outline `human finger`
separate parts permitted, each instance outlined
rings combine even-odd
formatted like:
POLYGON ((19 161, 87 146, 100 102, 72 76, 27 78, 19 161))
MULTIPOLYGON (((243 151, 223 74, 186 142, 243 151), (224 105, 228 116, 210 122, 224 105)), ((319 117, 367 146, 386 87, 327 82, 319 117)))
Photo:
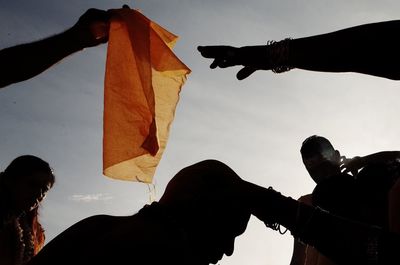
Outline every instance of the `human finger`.
POLYGON ((109 22, 110 17, 110 13, 108 11, 92 8, 90 8, 81 16, 80 21, 90 23, 94 21, 98 21, 109 22))
POLYGON ((246 78, 252 74, 256 71, 257 71, 257 69, 252 67, 245 67, 240 70, 239 71, 236 76, 238 80, 242 80, 246 78))
POLYGON ((230 46, 198 46, 197 48, 203 57, 208 58, 212 58, 221 57, 225 56, 228 52, 229 51, 233 50, 234 48, 230 46))
POLYGON ((211 69, 215 69, 215 68, 219 67, 223 59, 219 58, 215 58, 213 62, 211 63, 210 67, 211 69))

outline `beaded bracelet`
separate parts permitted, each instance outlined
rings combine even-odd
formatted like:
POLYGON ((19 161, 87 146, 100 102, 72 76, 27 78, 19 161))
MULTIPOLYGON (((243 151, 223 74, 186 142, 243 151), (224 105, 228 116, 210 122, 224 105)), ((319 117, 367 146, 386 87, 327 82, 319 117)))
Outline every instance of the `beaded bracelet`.
POLYGON ((272 72, 276 73, 280 73, 288 71, 294 68, 289 64, 289 58, 290 44, 291 38, 286 38, 286 39, 279 41, 275 41, 271 40, 267 42, 267 58, 269 58, 269 64, 271 67, 272 72))

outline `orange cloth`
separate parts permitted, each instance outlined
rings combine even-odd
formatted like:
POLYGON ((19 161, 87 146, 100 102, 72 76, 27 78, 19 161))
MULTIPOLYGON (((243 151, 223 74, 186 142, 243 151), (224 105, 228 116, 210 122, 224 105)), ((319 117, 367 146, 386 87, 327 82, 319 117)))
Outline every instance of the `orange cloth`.
POLYGON ((125 8, 112 11, 108 45, 105 80, 104 109, 103 162, 103 174, 111 178, 151 183, 156 169, 167 143, 169 128, 173 120, 176 106, 181 88, 191 70, 179 60, 171 50, 178 38, 137 11, 125 8))

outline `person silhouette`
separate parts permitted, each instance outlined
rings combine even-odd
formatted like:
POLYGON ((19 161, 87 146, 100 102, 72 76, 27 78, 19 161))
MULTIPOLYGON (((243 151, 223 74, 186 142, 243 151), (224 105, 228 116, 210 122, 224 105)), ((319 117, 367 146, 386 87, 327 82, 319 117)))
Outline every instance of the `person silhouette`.
MULTIPOLYGON (((329 140, 322 136, 314 135, 305 139, 302 144, 300 151, 303 162, 309 174, 317 185, 312 194, 303 195, 299 199, 300 202, 317 207, 320 207, 332 213, 336 213, 342 216, 350 217, 344 209, 349 204, 353 204, 354 200, 349 199, 349 196, 344 196, 352 193, 349 190, 354 187, 354 179, 346 174, 341 174, 341 156, 339 151, 335 149, 329 140), (327 197, 326 193, 333 190, 340 193, 341 197, 331 193, 327 197), (339 189, 333 189, 334 186, 339 186, 339 189), (322 197, 324 199, 315 199, 318 198, 322 197), (333 185, 339 182, 339 185, 333 185), (321 194, 325 196, 317 196, 321 194), (338 198, 343 199, 338 201, 338 198), (324 185, 328 183, 331 185, 324 185), (331 183, 333 179, 334 183, 331 183)), ((294 239, 293 251, 290 265, 298 265, 302 264, 309 265, 327 265, 334 264, 330 259, 321 254, 315 249, 309 245, 303 244, 300 240, 294 239)), ((355 192, 354 188, 352 192, 355 192)))
MULTIPOLYGON (((300 150, 303 162, 310 175, 317 185, 311 194, 305 195, 299 198, 301 202, 321 208, 332 214, 368 224, 379 226, 386 229, 389 229, 388 196, 390 189, 394 182, 393 179, 397 178, 393 164, 399 156, 399 152, 395 151, 387 151, 376 153, 363 157, 357 157, 350 159, 340 155, 340 152, 333 147, 329 140, 320 136, 314 135, 309 137, 304 141, 300 150)), ((315 264, 335 264, 313 248, 303 244, 299 241, 295 239, 291 264, 306 264, 310 265, 315 264)))
POLYGON ((116 216, 98 215, 87 218, 73 225, 49 242, 31 261, 28 265, 39 264, 104 264, 109 263, 114 264, 130 262, 136 264, 202 264, 217 263, 224 254, 229 256, 233 253, 235 237, 241 234, 245 231, 250 215, 250 208, 240 192, 241 185, 244 181, 231 169, 223 163, 213 160, 206 160, 185 168, 180 171, 171 179, 159 201, 145 206, 137 213, 131 216, 116 216))
POLYGON ((97 215, 86 218, 71 226, 52 240, 30 261, 27 265, 68 264, 114 264, 130 262, 137 264, 193 264, 198 265, 216 263, 224 254, 231 255, 234 248, 234 239, 245 231, 251 213, 265 223, 267 227, 278 230, 280 225, 285 226, 295 237, 312 246, 338 264, 398 264, 400 257, 397 252, 400 247, 400 235, 388 232, 382 228, 336 216, 325 211, 282 195, 271 188, 265 188, 241 179, 231 168, 221 162, 214 160, 206 160, 184 168, 172 178, 159 202, 144 206, 139 212, 131 216, 119 216, 97 215))
POLYGON ((0 264, 5 265, 15 265, 24 264, 32 258, 43 247, 45 238, 44 231, 38 219, 38 210, 39 206, 47 192, 53 185, 55 181, 54 175, 48 163, 37 157, 29 155, 24 155, 14 159, 4 171, 0 173, 0 264))

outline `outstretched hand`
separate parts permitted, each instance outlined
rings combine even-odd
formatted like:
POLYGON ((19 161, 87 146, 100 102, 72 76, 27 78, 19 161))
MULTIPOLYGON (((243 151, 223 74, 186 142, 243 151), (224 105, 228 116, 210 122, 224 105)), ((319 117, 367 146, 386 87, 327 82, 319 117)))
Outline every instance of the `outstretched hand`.
POLYGON ((198 46, 198 50, 204 58, 209 58, 214 59, 210 66, 213 69, 218 67, 225 68, 240 65, 244 66, 236 75, 237 79, 242 80, 246 78, 256 71, 259 70, 271 70, 270 66, 268 65, 267 50, 266 45, 260 46, 247 46, 238 48, 230 46, 198 46))

